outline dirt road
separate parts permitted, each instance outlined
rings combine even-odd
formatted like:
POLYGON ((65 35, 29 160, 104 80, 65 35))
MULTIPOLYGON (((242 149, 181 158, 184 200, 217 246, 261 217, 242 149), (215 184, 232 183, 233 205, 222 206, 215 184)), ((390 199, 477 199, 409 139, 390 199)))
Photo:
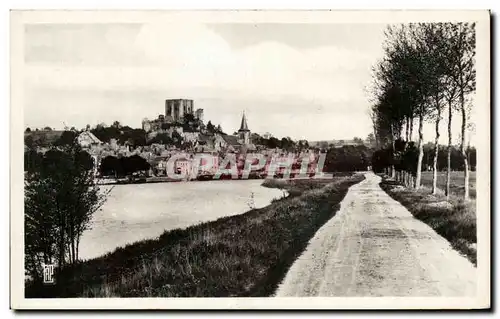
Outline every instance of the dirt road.
POLYGON ((414 296, 474 296, 476 288, 476 269, 466 258, 459 255, 446 240, 433 231, 429 226, 413 218, 410 212, 384 192, 379 186, 380 177, 368 172, 364 181, 351 187, 342 203, 339 212, 319 230, 309 244, 306 250, 292 266, 277 291, 276 296, 414 296))

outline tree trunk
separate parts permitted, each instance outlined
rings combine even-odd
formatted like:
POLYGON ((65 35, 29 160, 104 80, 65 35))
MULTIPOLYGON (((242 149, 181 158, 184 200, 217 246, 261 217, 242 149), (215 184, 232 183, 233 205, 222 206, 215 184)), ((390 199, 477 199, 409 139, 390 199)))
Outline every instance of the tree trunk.
POLYGON ((73 261, 73 245, 72 226, 72 217, 69 217, 68 221, 67 222, 67 235, 66 233, 67 239, 67 246, 66 248, 68 252, 68 258, 70 265, 73 261))
POLYGON ((406 137, 406 141, 410 140, 409 139, 409 118, 407 118, 406 121, 406 127, 405 131, 406 137))
POLYGON ((72 263, 75 263, 76 259, 76 252, 75 239, 72 239, 71 246, 72 244, 72 263))
POLYGON ((461 110, 462 114, 461 139, 461 154, 463 158, 464 164, 464 200, 467 201, 469 200, 469 177, 468 164, 468 160, 465 148, 465 132, 467 124, 467 116, 466 112, 464 94, 463 89, 461 89, 460 96, 461 110))
POLYGON ((391 178, 395 178, 395 168, 394 164, 395 152, 395 139, 393 126, 391 124, 391 136, 392 140, 391 147, 391 178))
POLYGON ((412 141, 413 129, 413 117, 410 117, 410 130, 409 137, 409 141, 412 141))
POLYGON ((65 227, 64 216, 60 211, 59 213, 59 254, 58 258, 59 258, 58 262, 58 266, 59 270, 64 266, 65 260, 65 227))
POLYGON ((468 160, 466 155, 464 158, 464 184, 465 182, 464 189, 464 197, 465 201, 468 201, 469 199, 469 165, 468 160))
POLYGON ((78 234, 76 241, 76 261, 80 260, 79 259, 79 249, 80 237, 78 234))
POLYGON ((418 132, 419 136, 418 141, 418 147, 419 153, 418 158, 416 175, 415 184, 415 189, 419 189, 421 184, 421 175, 423 156, 424 155, 423 148, 423 107, 420 108, 419 121, 419 127, 418 132))
MULTIPOLYGON (((68 253, 68 260, 71 265, 72 262, 72 257, 73 259, 72 255, 71 242, 68 242, 67 245, 66 249, 68 253)), ((69 239, 69 236, 68 237, 69 239)))
POLYGON ((451 168, 451 162, 452 140, 452 130, 451 126, 452 120, 452 102, 451 100, 447 103, 449 103, 448 114, 448 138, 447 159, 447 168, 446 185, 445 194, 447 198, 448 200, 449 198, 450 194, 450 190, 451 168))
POLYGON ((441 110, 439 106, 437 106, 437 118, 435 124, 436 135, 435 136, 435 152, 433 162, 433 177, 432 190, 432 194, 436 194, 437 192, 437 166, 439 147, 439 136, 440 138, 439 130, 439 126, 441 115, 441 110))

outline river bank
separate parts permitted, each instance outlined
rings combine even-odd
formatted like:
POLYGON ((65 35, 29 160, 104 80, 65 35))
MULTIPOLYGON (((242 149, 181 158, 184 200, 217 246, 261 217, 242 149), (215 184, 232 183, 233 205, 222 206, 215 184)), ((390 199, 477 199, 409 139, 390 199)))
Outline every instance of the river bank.
MULTIPOLYGON (((96 184, 101 185, 121 185, 134 184, 157 183, 187 182, 214 181, 241 180, 266 180, 268 176, 264 175, 260 175, 252 172, 247 178, 243 178, 241 173, 238 174, 238 178, 234 178, 234 179, 230 176, 225 175, 218 178, 214 178, 214 175, 200 175, 195 178, 174 178, 166 176, 135 177, 109 178, 104 178, 96 179, 96 184)), ((285 178, 281 175, 274 176, 277 179, 304 179, 302 178, 295 178, 299 173, 294 172, 290 178, 285 178)), ((313 177, 315 174, 309 174, 309 177, 313 177)))
POLYGON ((113 252, 78 264, 62 271, 56 277, 56 285, 50 287, 33 285, 26 288, 26 297, 160 297, 243 296, 268 296, 272 294, 294 260, 298 257, 317 230, 335 214, 349 187, 363 180, 362 174, 349 177, 336 177, 331 180, 302 180, 283 182, 278 185, 265 185, 289 190, 290 196, 276 200, 266 207, 251 210, 243 214, 223 218, 183 229, 175 229, 164 233, 156 239, 140 241, 117 249, 113 252))
POLYGON ((262 187, 262 180, 230 180, 222 182, 218 181, 169 183, 110 185, 102 186, 103 190, 111 189, 106 201, 99 211, 95 212, 92 218, 90 228, 84 232, 81 238, 79 253, 81 259, 89 259, 98 257, 110 252, 119 247, 146 239, 155 239, 166 231, 193 226, 200 223, 213 221, 220 218, 244 213, 251 209, 264 207, 270 204, 273 199, 284 197, 283 191, 275 188, 262 187))

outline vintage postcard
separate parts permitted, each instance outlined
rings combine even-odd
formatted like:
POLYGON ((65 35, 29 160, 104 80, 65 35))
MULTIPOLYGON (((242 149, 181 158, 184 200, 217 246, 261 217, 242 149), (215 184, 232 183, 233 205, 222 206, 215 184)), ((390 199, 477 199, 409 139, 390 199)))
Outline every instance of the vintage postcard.
POLYGON ((11 11, 11 174, 10 277, 11 307, 15 309, 479 309, 490 308, 490 12, 485 11, 15 11, 11 11))

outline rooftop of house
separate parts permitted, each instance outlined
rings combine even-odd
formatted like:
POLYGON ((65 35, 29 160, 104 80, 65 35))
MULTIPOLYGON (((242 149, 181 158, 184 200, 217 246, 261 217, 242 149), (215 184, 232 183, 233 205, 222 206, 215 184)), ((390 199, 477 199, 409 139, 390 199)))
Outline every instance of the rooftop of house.
POLYGON ((212 141, 214 138, 214 136, 213 135, 201 134, 200 134, 198 138, 198 141, 201 142, 206 142, 204 143, 212 141))
POLYGON ((238 146, 241 144, 238 141, 238 137, 233 135, 221 135, 225 142, 230 145, 234 146, 238 146))
POLYGON ((194 147, 194 151, 197 153, 214 153, 217 151, 214 148, 205 144, 201 144, 194 147))
POLYGON ((78 139, 81 139, 86 138, 91 141, 91 143, 99 144, 103 143, 91 132, 89 131, 85 131, 79 134, 78 139))

